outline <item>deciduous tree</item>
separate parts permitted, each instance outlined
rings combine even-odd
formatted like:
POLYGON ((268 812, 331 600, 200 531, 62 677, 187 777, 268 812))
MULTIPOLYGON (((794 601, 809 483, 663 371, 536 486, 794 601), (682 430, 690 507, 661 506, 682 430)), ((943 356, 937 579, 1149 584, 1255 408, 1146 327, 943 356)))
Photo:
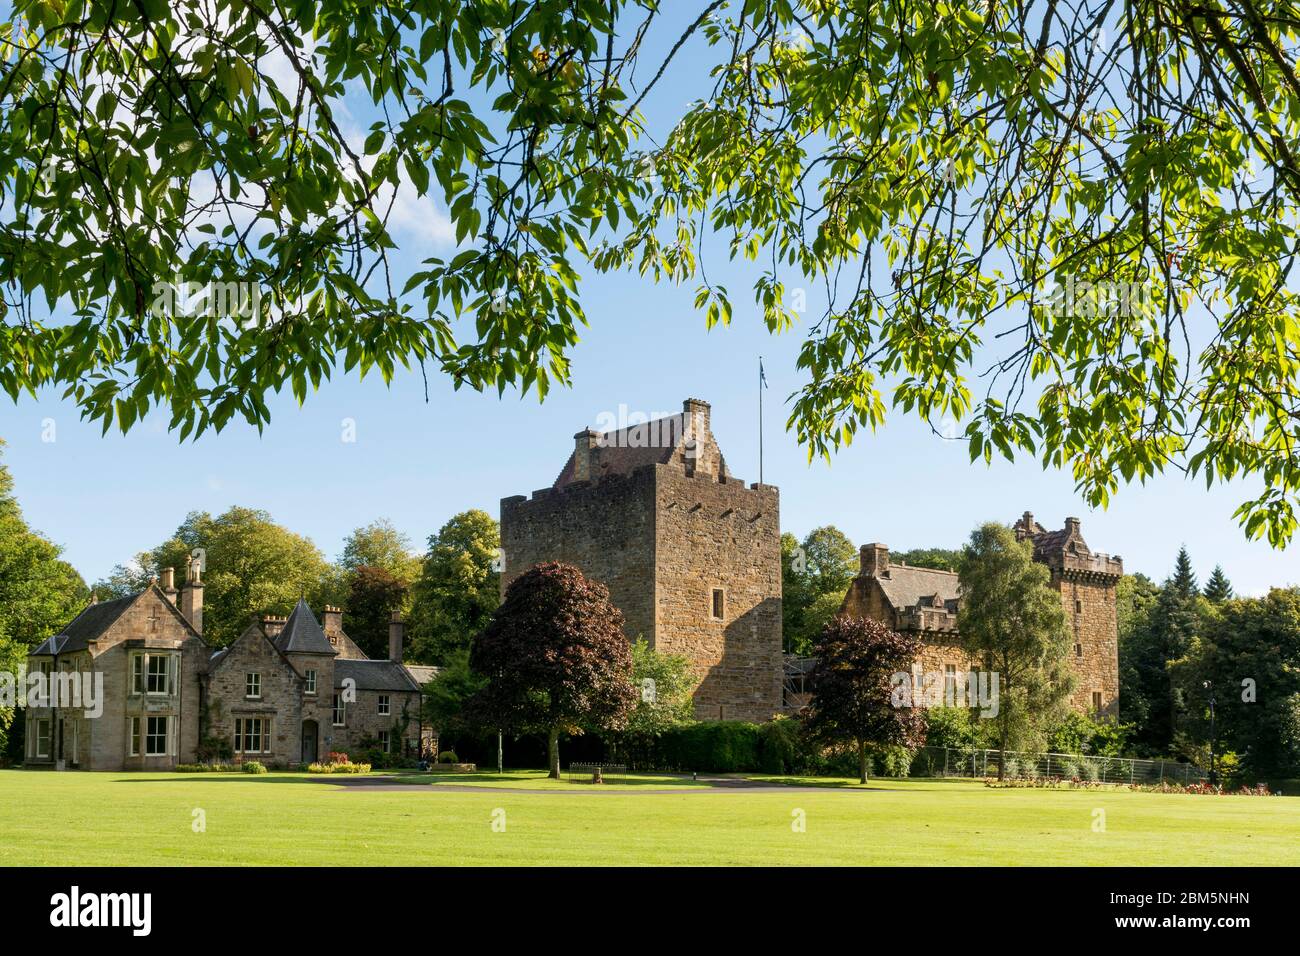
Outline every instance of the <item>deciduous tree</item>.
POLYGON ((410 629, 415 659, 425 663, 442 664, 454 648, 468 649, 472 637, 485 626, 500 602, 500 536, 498 522, 485 512, 475 509, 454 516, 431 538, 419 575, 413 585, 410 629))
POLYGON ((510 582, 503 601, 471 646, 471 668, 488 682, 471 700, 471 711, 481 725, 547 735, 550 777, 560 777, 559 738, 592 730, 619 730, 625 727, 637 699, 630 646, 624 634, 622 613, 610 601, 606 586, 586 579, 577 568, 559 563, 545 563, 528 570, 510 582))
POLYGON ((812 453, 827 453, 883 422, 891 406, 967 443, 973 460, 1025 456, 1071 472, 1088 503, 1103 506, 1124 482, 1180 467, 1212 482, 1252 475, 1263 488, 1236 511, 1246 533, 1282 545, 1294 534, 1300 478, 1300 300, 1293 284, 1300 202, 1300 109, 1294 1, 1104 4, 1057 0, 965 5, 769 0, 664 4, 650 0, 433 0, 421 4, 196 0, 113 5, 15 0, 0 35, 0 276, 6 322, 0 326, 0 385, 11 397, 47 385, 62 387, 90 419, 126 429, 163 404, 182 438, 240 417, 261 426, 270 417, 265 395, 286 385, 299 401, 337 370, 392 377, 399 364, 439 369, 459 387, 546 391, 569 380, 569 354, 586 319, 578 285, 589 274, 628 269, 655 281, 692 282, 707 326, 732 320, 734 296, 701 268, 701 249, 753 264, 753 291, 768 329, 808 328, 790 424, 812 453), (194 313, 168 304, 168 285, 237 283, 261 291, 255 315, 194 313), (436 216, 433 199, 446 209, 449 247, 408 268, 393 268, 399 221, 436 216), (687 106, 664 86, 697 91, 687 106))
POLYGON ((916 747, 924 742, 925 722, 923 713, 908 701, 902 707, 894 695, 895 674, 909 674, 921 647, 917 636, 895 632, 876 620, 838 614, 825 624, 813 649, 817 662, 811 674, 813 697, 805 716, 809 730, 820 739, 836 742, 853 742, 857 749, 860 783, 868 781, 868 749, 869 745, 916 747))
MULTIPOLYGON (((1033 560, 1031 543, 1017 540, 1010 527, 990 522, 976 529, 963 551, 959 569, 962 590, 957 623, 964 650, 998 675, 999 691, 995 720, 1000 751, 1041 747, 1046 730, 1063 715, 1074 682, 1068 664, 1070 641, 1059 594, 1051 588, 1048 568, 1033 560)), ((1002 775, 1004 761, 999 761, 999 779, 1002 775)))

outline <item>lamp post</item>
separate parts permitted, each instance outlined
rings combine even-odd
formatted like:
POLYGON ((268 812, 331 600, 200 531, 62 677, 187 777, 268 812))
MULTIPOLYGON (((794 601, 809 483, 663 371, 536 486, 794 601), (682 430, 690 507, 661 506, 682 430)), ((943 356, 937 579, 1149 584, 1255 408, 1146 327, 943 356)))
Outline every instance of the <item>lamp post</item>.
POLYGON ((1216 732, 1215 699, 1213 690, 1212 681, 1206 680, 1203 685, 1208 692, 1210 716, 1210 770, 1209 781, 1212 786, 1217 786, 1218 782, 1216 763, 1216 732))

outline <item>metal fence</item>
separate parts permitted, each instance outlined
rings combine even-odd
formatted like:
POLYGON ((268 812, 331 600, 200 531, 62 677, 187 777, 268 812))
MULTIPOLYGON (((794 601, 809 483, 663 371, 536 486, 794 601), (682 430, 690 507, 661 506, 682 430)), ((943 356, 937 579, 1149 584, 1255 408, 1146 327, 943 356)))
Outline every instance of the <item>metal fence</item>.
POLYGON ((1207 772, 1190 764, 1169 760, 1113 757, 1079 754, 1010 752, 986 749, 923 747, 914 754, 910 772, 912 776, 997 777, 1000 766, 1005 766, 1005 777, 1051 777, 1117 784, 1158 784, 1165 782, 1183 784, 1206 781, 1207 772))
POLYGON ((622 778, 626 777, 628 770, 626 764, 574 762, 569 765, 566 775, 567 782, 588 783, 595 783, 598 773, 603 783, 617 782, 622 778))

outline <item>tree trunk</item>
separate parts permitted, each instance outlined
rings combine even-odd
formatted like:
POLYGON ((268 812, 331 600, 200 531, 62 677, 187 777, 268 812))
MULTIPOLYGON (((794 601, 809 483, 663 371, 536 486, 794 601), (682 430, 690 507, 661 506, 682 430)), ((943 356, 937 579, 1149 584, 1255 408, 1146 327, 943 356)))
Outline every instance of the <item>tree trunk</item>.
POLYGON ((867 762, 867 742, 863 739, 858 739, 858 746, 859 768, 859 783, 864 784, 868 781, 867 762))
POLYGON ((548 746, 549 766, 549 777, 556 780, 560 779, 560 761, 558 743, 559 735, 559 731, 558 727, 552 727, 549 732, 548 746))

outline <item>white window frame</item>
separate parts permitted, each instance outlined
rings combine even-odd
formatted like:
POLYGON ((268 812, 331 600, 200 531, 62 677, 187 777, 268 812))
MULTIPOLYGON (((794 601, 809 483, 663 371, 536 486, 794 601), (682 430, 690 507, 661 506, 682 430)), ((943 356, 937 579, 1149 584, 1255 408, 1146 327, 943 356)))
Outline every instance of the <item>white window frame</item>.
POLYGON ((234 752, 240 754, 264 754, 272 752, 272 720, 268 717, 240 717, 235 720, 234 752), (247 745, 250 739, 256 740, 258 746, 254 746, 250 749, 247 745), (256 724, 256 730, 250 729, 250 724, 256 724))
POLYGON ((378 731, 378 737, 381 749, 385 753, 391 752, 390 750, 391 736, 389 731, 385 730, 378 731))
POLYGON ((33 723, 33 757, 40 759, 48 759, 51 754, 53 735, 53 721, 49 718, 38 718, 33 723), (45 728, 44 738, 45 744, 43 752, 41 745, 42 736, 41 730, 43 724, 45 728))
POLYGON ((246 672, 245 695, 245 699, 261 699, 261 693, 260 672, 246 672))
POLYGON ((128 718, 128 755, 134 757, 140 755, 143 740, 141 730, 141 718, 136 716, 128 718))
POLYGON ((171 696, 172 672, 171 654, 144 654, 145 691, 146 696, 161 697, 171 696), (160 660, 164 665, 161 673, 154 673, 154 663, 160 660), (162 690, 152 690, 156 678, 162 681, 162 690))
POLYGON ((171 734, 173 718, 169 715, 147 715, 145 719, 143 741, 145 757, 152 757, 169 756, 171 748, 171 734), (163 729, 161 735, 154 732, 151 728, 153 721, 163 721, 163 729), (162 741, 162 748, 160 752, 151 749, 154 739, 161 736, 162 741))
POLYGON ((332 726, 339 727, 346 726, 346 702, 342 700, 341 694, 333 694, 331 721, 332 719, 332 726))
POLYGON ((172 653, 152 653, 145 651, 132 653, 129 668, 129 690, 130 696, 166 697, 175 696, 177 682, 176 665, 177 656, 172 653), (164 668, 160 673, 154 669, 155 662, 164 662, 164 668), (160 680, 162 685, 162 690, 149 689, 160 680))
POLYGON ((305 695, 316 695, 317 675, 316 669, 307 669, 304 674, 305 682, 305 695))
POLYGON ((377 711, 379 716, 391 716, 391 697, 387 694, 379 694, 378 697, 377 711))

